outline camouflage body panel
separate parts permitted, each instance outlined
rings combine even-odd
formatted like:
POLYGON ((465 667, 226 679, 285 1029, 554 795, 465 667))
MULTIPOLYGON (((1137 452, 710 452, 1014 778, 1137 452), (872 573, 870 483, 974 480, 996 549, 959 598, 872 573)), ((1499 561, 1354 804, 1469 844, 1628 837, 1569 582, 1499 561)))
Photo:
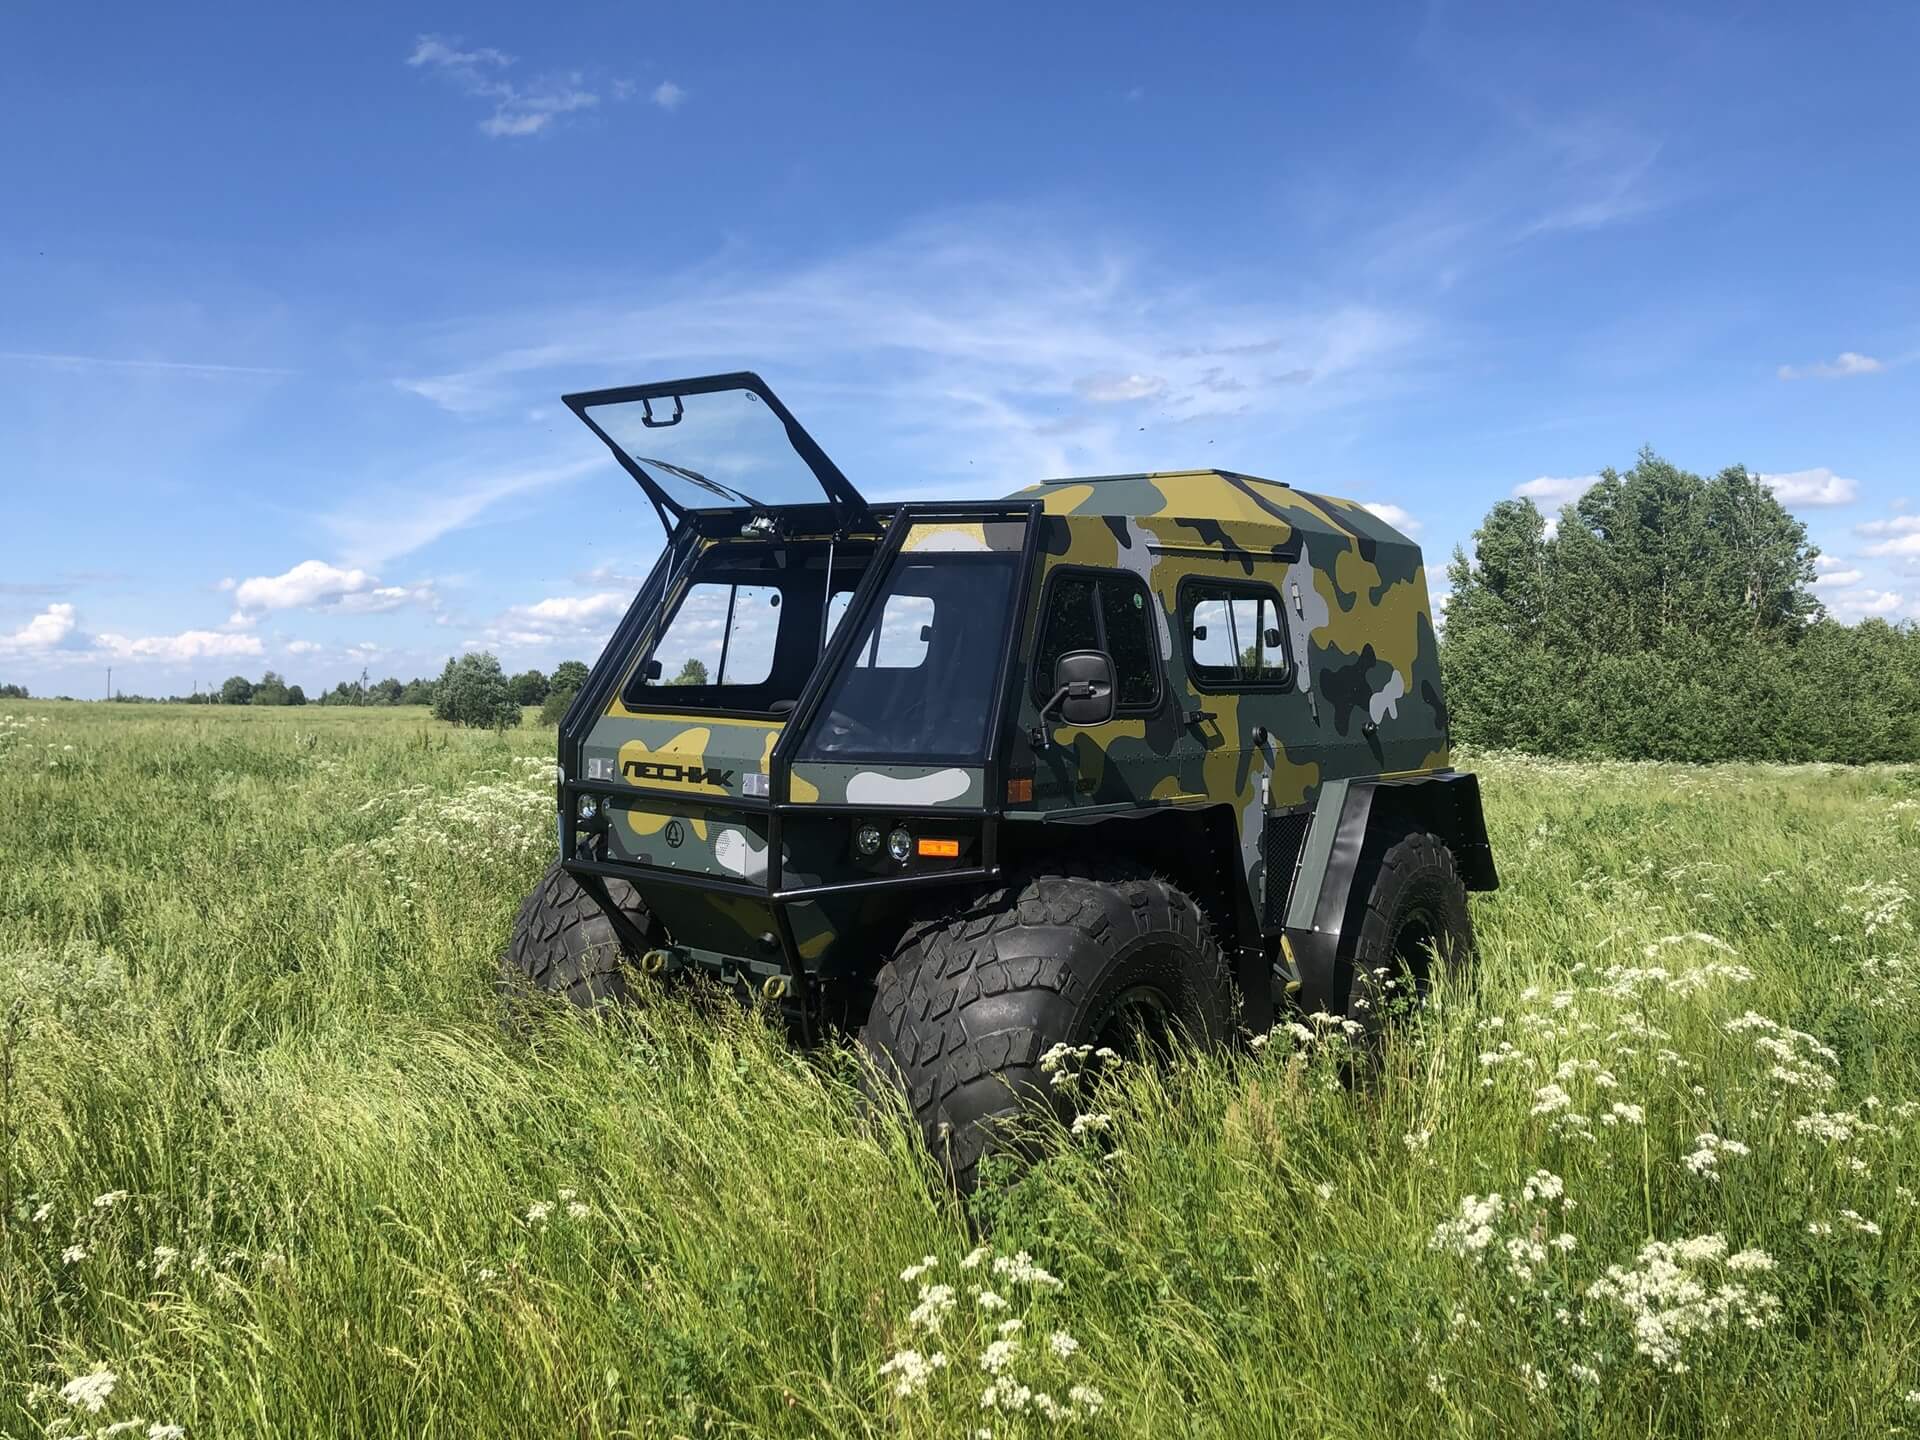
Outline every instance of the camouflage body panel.
MULTIPOLYGON (((1449 764, 1447 727, 1429 599, 1418 547, 1363 507, 1246 476, 1206 471, 1049 482, 1018 493, 1043 503, 1042 566, 1023 653, 1035 654, 1052 571, 1065 565, 1128 570, 1140 575, 1152 596, 1163 687, 1157 707, 1088 728, 1051 724, 1044 750, 1018 740, 1015 755, 1030 756, 1036 787, 1031 809, 1009 818, 1090 818, 1109 809, 1227 806, 1248 885, 1256 909, 1264 890, 1262 843, 1266 815, 1311 804, 1324 780, 1429 770, 1449 764), (1191 674, 1180 606, 1182 582, 1191 577, 1268 583, 1280 596, 1291 668, 1284 688, 1206 689, 1191 674)), ((1020 694, 1019 735, 1038 723, 1039 705, 1029 684, 1020 694)))
POLYGON ((791 770, 791 798, 797 803, 842 804, 919 809, 951 806, 978 808, 984 804, 984 770, 979 766, 897 764, 893 763, 796 761, 791 770))

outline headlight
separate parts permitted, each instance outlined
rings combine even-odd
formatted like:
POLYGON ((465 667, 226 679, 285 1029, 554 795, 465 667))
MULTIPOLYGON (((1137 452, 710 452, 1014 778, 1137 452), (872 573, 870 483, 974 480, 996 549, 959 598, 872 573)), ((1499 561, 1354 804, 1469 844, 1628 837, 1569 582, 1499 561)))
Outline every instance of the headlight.
POLYGON ((878 853, 882 842, 882 833, 877 825, 868 821, 860 826, 856 835, 856 844, 859 855, 869 857, 878 853))
POLYGON ((589 795, 583 795, 579 801, 577 811, 578 818, 583 821, 590 821, 596 818, 599 812, 599 806, 596 797, 589 795))
POLYGON ((912 837, 904 827, 894 829, 887 838, 888 852, 895 861, 902 863, 907 862, 912 852, 912 837))

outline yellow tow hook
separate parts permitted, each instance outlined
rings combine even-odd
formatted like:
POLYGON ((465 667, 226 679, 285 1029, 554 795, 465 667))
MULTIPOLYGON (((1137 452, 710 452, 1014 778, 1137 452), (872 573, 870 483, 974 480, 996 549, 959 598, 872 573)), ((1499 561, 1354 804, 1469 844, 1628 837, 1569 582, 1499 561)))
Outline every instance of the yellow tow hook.
POLYGON ((789 978, 785 975, 774 975, 764 981, 761 988, 762 998, 769 1001, 776 1001, 785 998, 789 989, 789 978))
POLYGON ((642 972, 651 975, 657 975, 665 969, 670 958, 665 950, 656 948, 648 951, 641 957, 640 966, 642 972))

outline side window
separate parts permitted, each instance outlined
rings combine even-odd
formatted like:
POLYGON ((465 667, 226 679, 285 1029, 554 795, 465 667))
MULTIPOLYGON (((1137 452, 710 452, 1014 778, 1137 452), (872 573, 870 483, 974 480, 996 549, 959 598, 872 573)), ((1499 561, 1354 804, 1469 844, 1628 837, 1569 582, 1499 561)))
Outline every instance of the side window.
POLYGON ((1286 685, 1290 678, 1290 653, 1279 595, 1269 586, 1196 581, 1182 588, 1182 610, 1189 666, 1195 680, 1203 685, 1233 688, 1286 685))
POLYGON ((1151 708, 1158 696, 1157 646, 1151 606, 1153 602, 1141 578, 1128 572, 1068 570, 1055 573, 1047 583, 1041 631, 1033 666, 1033 694, 1041 704, 1050 696, 1052 675, 1060 655, 1077 650, 1102 650, 1110 656, 1114 665, 1117 707, 1121 710, 1151 708))
POLYGON ((778 587, 704 583, 691 587, 652 652, 651 662, 659 667, 657 675, 642 675, 642 684, 696 686, 725 685, 751 686, 763 683, 770 677, 779 627, 781 596, 778 587))

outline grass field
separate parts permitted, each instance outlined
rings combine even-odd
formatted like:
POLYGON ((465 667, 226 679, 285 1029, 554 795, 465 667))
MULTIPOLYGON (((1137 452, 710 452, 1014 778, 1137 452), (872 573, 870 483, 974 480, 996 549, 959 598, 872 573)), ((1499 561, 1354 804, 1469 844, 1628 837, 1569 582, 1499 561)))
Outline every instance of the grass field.
POLYGON ((1505 888, 1474 903, 1484 962, 1357 1094, 1339 1085, 1336 1046, 1279 1029, 1255 1051, 1089 1080, 1097 1120, 986 1199, 986 1255, 894 1119, 862 1117, 848 1053, 795 1054, 753 1015, 669 998, 594 1028, 549 1016, 522 1039, 499 1026, 493 969, 518 899, 550 857, 551 733, 458 734, 416 712, 254 711, 12 702, 0 742, 0 1421, 6 1434, 250 1436, 868 1435, 879 1436, 1887 1435, 1920 1432, 1920 770, 1577 766, 1478 756, 1505 888))

